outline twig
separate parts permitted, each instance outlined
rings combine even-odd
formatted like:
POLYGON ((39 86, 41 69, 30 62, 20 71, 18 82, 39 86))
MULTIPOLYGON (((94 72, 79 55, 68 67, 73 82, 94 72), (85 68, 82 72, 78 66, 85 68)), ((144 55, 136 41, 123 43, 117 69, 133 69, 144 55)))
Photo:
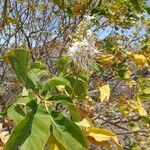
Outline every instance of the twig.
POLYGON ((125 132, 115 133, 118 135, 129 134, 140 133, 144 133, 142 132, 147 133, 147 131, 146 130, 142 130, 140 131, 131 131, 125 132))

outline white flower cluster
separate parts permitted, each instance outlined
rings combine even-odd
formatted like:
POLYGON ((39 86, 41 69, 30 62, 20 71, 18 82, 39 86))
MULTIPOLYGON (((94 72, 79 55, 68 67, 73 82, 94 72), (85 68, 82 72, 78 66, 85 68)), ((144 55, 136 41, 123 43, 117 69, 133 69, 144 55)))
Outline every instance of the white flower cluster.
MULTIPOLYGON (((78 33, 78 37, 77 37, 69 48, 68 53, 72 58, 73 61, 80 69, 85 70, 90 70, 92 71, 94 67, 95 63, 95 57, 97 57, 99 53, 95 45, 95 38, 91 29, 82 29, 85 27, 80 25, 79 28, 76 33, 78 33)), ((92 19, 90 17, 86 17, 86 20, 84 22, 90 22, 88 21, 92 19)), ((81 23, 83 24, 83 22, 81 23)))

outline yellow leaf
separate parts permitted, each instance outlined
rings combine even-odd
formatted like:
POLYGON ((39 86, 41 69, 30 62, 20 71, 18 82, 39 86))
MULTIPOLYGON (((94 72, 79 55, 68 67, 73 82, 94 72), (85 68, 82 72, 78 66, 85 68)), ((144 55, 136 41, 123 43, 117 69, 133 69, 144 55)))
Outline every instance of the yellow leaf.
POLYGON ((147 64, 147 60, 145 56, 141 54, 134 54, 133 57, 134 62, 138 65, 146 65, 147 64))
POLYGON ((131 101, 131 100, 127 102, 130 108, 134 110, 138 110, 138 106, 139 107, 137 102, 135 101, 131 101))
POLYGON ((150 20, 145 20, 144 23, 146 26, 150 26, 150 20))
POLYGON ((26 88, 24 86, 22 92, 22 97, 30 96, 29 95, 29 94, 26 88))
POLYGON ((99 141, 97 142, 106 141, 112 138, 114 141, 118 142, 116 135, 112 132, 106 129, 102 128, 91 127, 87 130, 88 136, 91 136, 95 138, 95 140, 99 141))
POLYGON ((139 113, 139 115, 144 116, 148 115, 147 114, 147 113, 142 104, 142 100, 138 97, 137 98, 137 102, 135 101, 128 101, 128 106, 134 111, 139 113))
POLYGON ((113 60, 114 58, 115 57, 111 54, 106 54, 108 55, 102 55, 100 58, 101 61, 104 62, 109 62, 113 60))
POLYGON ((146 94, 150 94, 150 88, 147 88, 143 90, 143 93, 146 94))
POLYGON ((135 80, 128 80, 127 82, 126 80, 126 84, 131 88, 135 85, 137 84, 135 80))
POLYGON ((110 97, 110 89, 109 85, 105 85, 101 87, 99 87, 100 93, 100 98, 101 102, 106 101, 108 101, 110 97))
POLYGON ((139 106, 138 111, 141 116, 146 116, 147 114, 146 110, 140 105, 139 106))
MULTIPOLYGON (((118 140, 116 134, 115 134, 112 132, 108 130, 103 128, 89 127, 86 132, 86 136, 91 138, 90 139, 94 138, 92 139, 94 139, 93 143, 97 143, 96 142, 100 144, 98 145, 104 144, 102 145, 106 144, 107 145, 108 140, 113 141, 116 145, 118 149, 119 150, 121 150, 121 147, 119 143, 118 144, 118 140)), ((91 140, 90 140, 91 142, 93 141, 91 140)))
POLYGON ((138 110, 139 114, 142 116, 146 116, 147 114, 147 113, 143 106, 142 105, 142 100, 138 97, 137 96, 137 101, 139 105, 138 110))
POLYGON ((91 122, 90 118, 85 118, 81 121, 76 123, 79 127, 84 128, 88 128, 93 126, 92 121, 91 122))
POLYGON ((61 142, 60 144, 58 140, 57 142, 57 139, 52 135, 51 134, 47 142, 47 143, 49 150, 66 150, 63 146, 62 144, 61 146, 61 142))
POLYGON ((139 105, 142 105, 142 100, 138 97, 137 96, 137 101, 139 105))
POLYGON ((124 79, 129 79, 131 75, 131 72, 129 70, 125 72, 124 75, 124 79))
POLYGON ((97 60, 98 63, 102 63, 103 65, 108 66, 108 65, 111 66, 113 61, 115 60, 116 61, 115 57, 111 54, 104 54, 100 56, 97 60))

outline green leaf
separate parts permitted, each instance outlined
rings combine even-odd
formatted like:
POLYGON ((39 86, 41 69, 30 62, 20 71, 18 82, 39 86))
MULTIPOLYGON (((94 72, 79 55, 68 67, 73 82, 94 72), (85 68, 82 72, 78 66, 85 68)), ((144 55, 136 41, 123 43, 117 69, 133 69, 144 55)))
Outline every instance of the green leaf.
POLYGON ((28 97, 21 97, 17 99, 16 102, 7 109, 7 116, 11 119, 15 121, 17 123, 24 119, 24 116, 23 107, 20 111, 20 108, 18 108, 18 105, 22 105, 23 106, 27 105, 27 103, 28 103, 32 100, 28 97))
POLYGON ((59 5, 57 6, 61 7, 63 6, 63 0, 49 0, 52 1, 55 5, 59 5))
POLYGON ((42 87, 41 82, 40 84, 40 79, 38 77, 34 72, 33 70, 29 70, 27 74, 28 76, 34 84, 36 88, 37 88, 41 89, 42 87))
POLYGON ((16 127, 14 128, 10 137, 6 143, 5 148, 5 150, 13 150, 19 146, 21 146, 24 142, 30 135, 31 134, 31 130, 33 119, 37 109, 37 106, 36 101, 32 101, 28 103, 28 108, 29 106, 30 110, 24 119, 18 123, 16 127))
POLYGON ((25 113, 21 107, 20 105, 16 105, 14 109, 15 109, 16 112, 20 114, 20 115, 25 117, 25 113))
POLYGON ((134 143, 135 144, 131 145, 130 150, 141 150, 141 149, 139 145, 134 143))
POLYGON ((81 120, 81 117, 79 111, 73 103, 72 104, 71 98, 65 95, 57 95, 50 97, 49 100, 54 101, 58 103, 61 103, 65 105, 69 108, 71 114, 71 118, 73 122, 74 120, 76 122, 81 120))
POLYGON ((37 109, 37 111, 35 115, 34 114, 34 118, 32 124, 31 133, 30 135, 23 144, 24 145, 21 145, 20 149, 23 150, 43 150, 50 134, 50 119, 49 114, 46 109, 45 106, 39 105, 37 109))
POLYGON ((33 89, 34 89, 34 85, 30 78, 27 75, 27 68, 29 56, 29 52, 23 49, 16 49, 12 51, 11 51, 7 54, 8 58, 8 59, 10 63, 18 78, 26 88, 33 89))
POLYGON ((73 13, 71 7, 68 7, 63 10, 70 16, 74 14, 73 13))
POLYGON ((77 109, 75 105, 69 102, 62 100, 60 102, 67 106, 69 108, 71 115, 72 122, 73 121, 77 122, 82 120, 81 119, 81 118, 79 110, 77 109))
MULTIPOLYGON (((16 133, 12 135, 16 141, 14 142, 17 143, 13 146, 15 147, 20 146, 20 149, 23 150, 27 150, 25 149, 32 150, 34 149, 39 150, 43 150, 47 140, 50 134, 50 119, 49 114, 46 109, 45 106, 39 105, 35 114, 31 114, 33 115, 32 118, 25 122, 24 120, 27 120, 27 115, 23 120, 23 116, 21 114, 17 114, 14 110, 15 114, 15 117, 13 112, 10 113, 13 113, 11 118, 16 118, 14 119, 21 122, 15 127, 14 130, 17 130, 17 132, 14 132, 16 133), (18 138, 14 136, 18 136, 18 131, 23 132, 22 133, 22 138, 25 134, 25 138, 27 139, 22 140, 22 142, 23 143, 19 144, 16 142, 18 138), (22 123, 22 128, 20 126, 20 130, 19 131, 18 126, 22 123), (26 123, 26 125, 24 124, 22 122, 26 123), (27 133, 27 137, 26 135, 27 133), (21 120, 23 121, 20 121, 21 120)), ((21 135, 19 135, 19 137, 21 137, 21 135)), ((35 106, 34 106, 35 108, 37 107, 35 106)))
POLYGON ((138 123, 134 122, 136 123, 132 122, 128 124, 130 125, 129 126, 132 131, 136 131, 140 130, 139 127, 138 123))
POLYGON ((142 121, 142 123, 145 123, 150 125, 150 116, 143 116, 142 121))
MULTIPOLYGON (((86 97, 87 96, 87 92, 88 88, 87 82, 79 77, 78 78, 75 76, 67 76, 69 77, 65 77, 70 81, 72 88, 73 86, 74 94, 80 99, 82 99, 86 97)), ((72 90, 71 92, 69 89, 67 89, 70 94, 71 94, 72 90)))
POLYGON ((95 20, 92 20, 95 25, 96 25, 100 30, 101 26, 98 20, 94 19, 95 20))
POLYGON ((42 94, 47 94, 48 91, 59 85, 65 85, 65 86, 70 88, 71 89, 72 88, 70 83, 67 79, 60 77, 52 77, 51 79, 47 80, 43 87, 42 92, 42 94))
POLYGON ((146 10, 149 15, 150 15, 150 7, 147 7, 146 10))
POLYGON ((33 62, 30 66, 31 69, 35 69, 46 70, 46 66, 43 62, 39 61, 34 61, 36 62, 33 62))
POLYGON ((63 146, 64 147, 69 150, 86 150, 87 148, 87 144, 85 138, 82 133, 79 127, 74 123, 70 121, 60 113, 52 110, 50 113, 51 125, 51 129, 52 133, 55 137, 63 146))
POLYGON ((47 144, 49 148, 48 150, 66 150, 62 145, 62 144, 58 142, 60 141, 57 141, 55 137, 52 135, 50 135, 49 140, 48 138, 47 144))
POLYGON ((57 68, 59 72, 64 72, 65 69, 70 59, 70 56, 63 56, 65 57, 61 57, 58 61, 57 68))
POLYGON ((15 107, 15 105, 12 105, 12 106, 8 108, 7 112, 7 116, 12 119, 17 123, 25 118, 23 117, 25 116, 23 116, 16 112, 15 107))
POLYGON ((135 9, 136 10, 139 12, 143 11, 141 9, 141 8, 139 0, 130 0, 130 1, 135 9))
POLYGON ((147 100, 148 102, 150 99, 150 78, 140 78, 137 80, 138 90, 138 94, 141 99, 145 101, 147 100))
POLYGON ((49 100, 57 102, 58 101, 62 100, 72 103, 72 101, 70 97, 66 95, 58 94, 56 95, 54 95, 49 98, 49 100))
POLYGON ((41 89, 42 86, 40 82, 42 77, 45 77, 49 75, 46 65, 40 61, 36 61, 30 65, 30 69, 28 69, 28 73, 27 74, 32 81, 36 87, 41 89))
POLYGON ((131 72, 130 71, 125 69, 126 70, 118 70, 118 76, 121 78, 119 79, 125 80, 130 78, 131 72))

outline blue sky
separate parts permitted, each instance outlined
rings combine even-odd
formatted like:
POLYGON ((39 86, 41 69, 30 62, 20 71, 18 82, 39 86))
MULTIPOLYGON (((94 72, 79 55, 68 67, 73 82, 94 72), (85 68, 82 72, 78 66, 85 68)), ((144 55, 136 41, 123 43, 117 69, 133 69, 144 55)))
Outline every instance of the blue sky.
MULTIPOLYGON (((106 38, 112 31, 112 27, 110 26, 108 26, 104 29, 106 30, 100 30, 98 34, 100 39, 102 40, 106 38)), ((128 37, 130 37, 136 30, 136 28, 134 27, 129 28, 131 29, 125 29, 124 32, 125 30, 124 35, 126 35, 128 37)), ((143 27, 139 33, 140 36, 144 35, 146 33, 146 29, 143 27)), ((146 15, 144 16, 148 19, 150 19, 150 15, 146 15)), ((147 3, 148 6, 150 6, 150 0, 148 0, 147 3)), ((119 31, 118 29, 119 34, 122 34, 120 29, 119 31)))

